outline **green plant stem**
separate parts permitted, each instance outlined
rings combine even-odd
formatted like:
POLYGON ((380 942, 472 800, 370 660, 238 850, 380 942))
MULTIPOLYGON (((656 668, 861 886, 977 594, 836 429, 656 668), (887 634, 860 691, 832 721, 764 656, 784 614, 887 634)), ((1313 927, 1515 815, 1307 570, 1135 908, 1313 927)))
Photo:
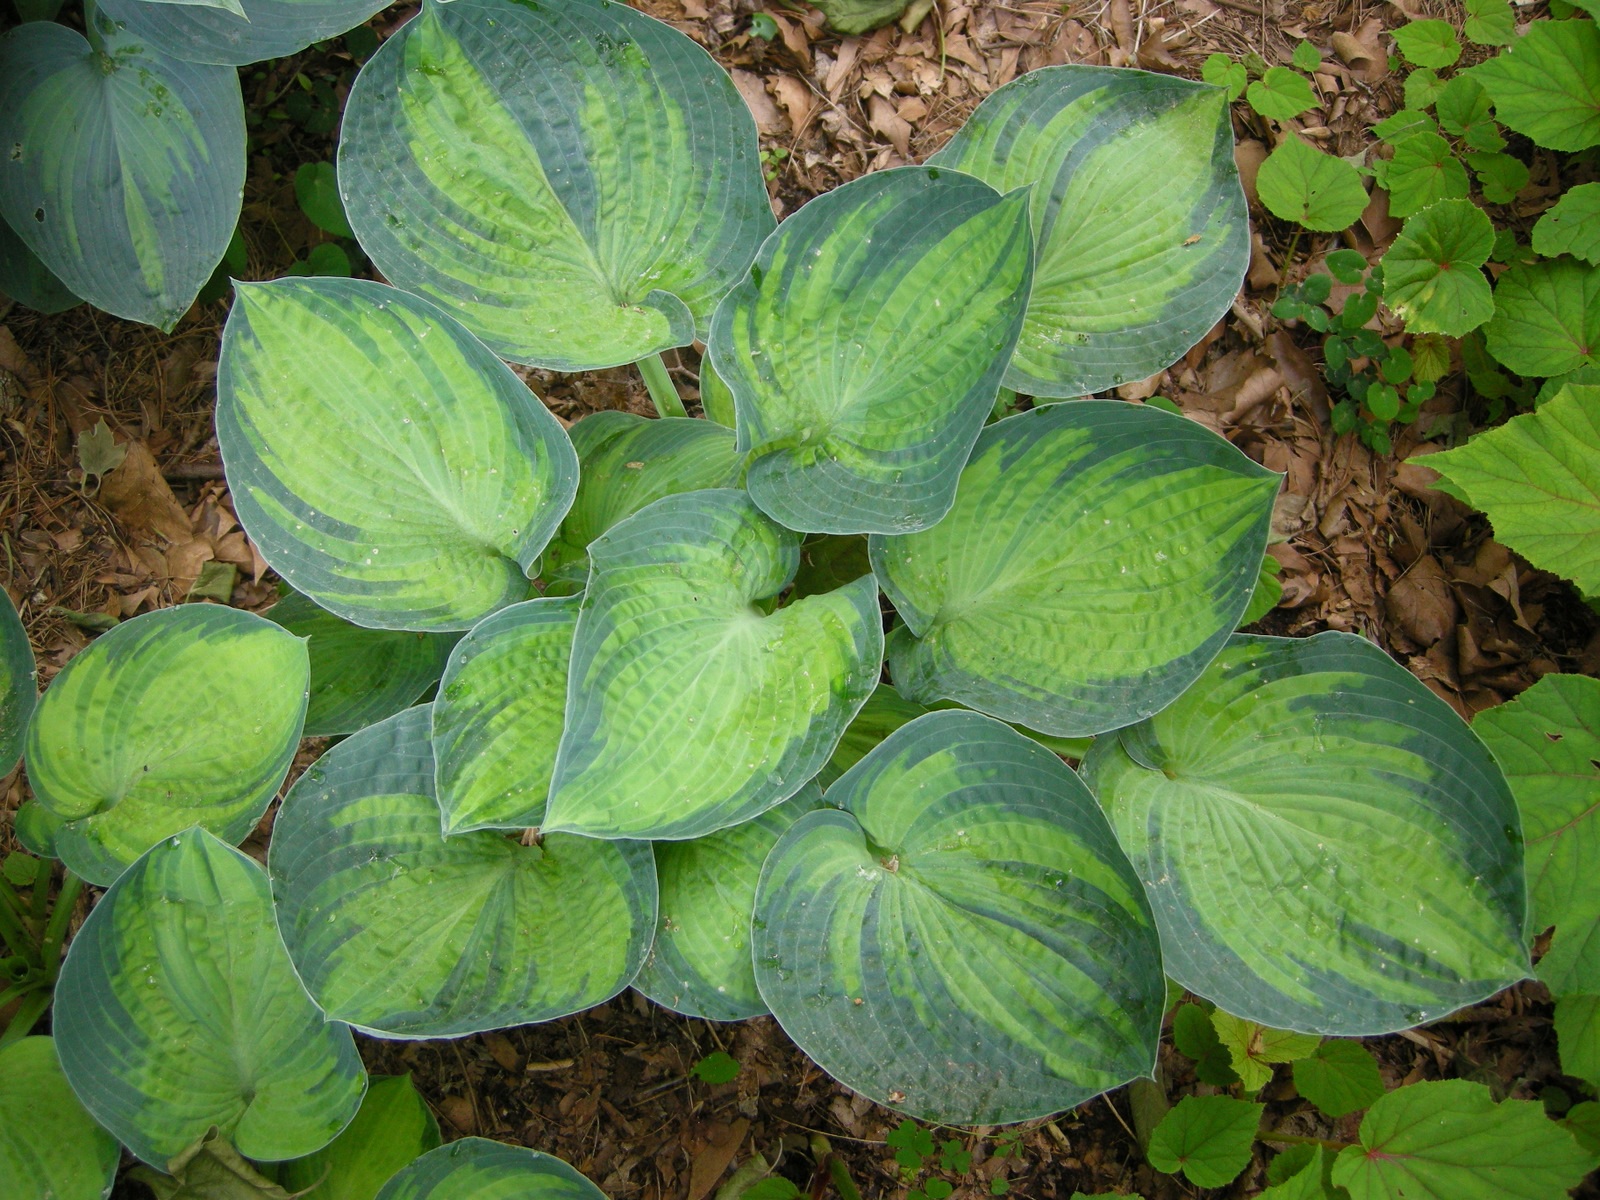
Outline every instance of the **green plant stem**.
POLYGON ((15 955, 26 959, 35 966, 43 966, 39 945, 26 931, 20 918, 11 906, 9 898, 0 903, 0 939, 11 951, 15 955))
POLYGON ((63 881, 41 943, 40 950, 47 979, 53 984, 59 973, 61 962, 60 948, 75 905, 83 886, 83 881, 70 871, 64 871, 63 881))
POLYGON ((31 992, 24 998, 16 1013, 0 1037, 0 1049, 27 1036, 52 1000, 52 990, 42 988, 31 992))
POLYGON ((1351 1147, 1357 1143, 1339 1141, 1273 1131, 1258 1135, 1258 1140, 1277 1143, 1317 1145, 1336 1151, 1351 1147))
POLYGON ((687 412, 671 380, 664 362, 659 353, 640 360, 636 363, 660 417, 688 417, 687 412))

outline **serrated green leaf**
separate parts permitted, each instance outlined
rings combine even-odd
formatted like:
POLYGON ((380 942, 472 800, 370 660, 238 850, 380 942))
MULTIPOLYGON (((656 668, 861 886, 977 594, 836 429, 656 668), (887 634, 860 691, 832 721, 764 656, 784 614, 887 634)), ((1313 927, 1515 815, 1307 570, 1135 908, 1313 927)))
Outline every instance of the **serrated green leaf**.
POLYGON ((673 1011, 710 1020, 730 1021, 765 1014, 768 1010, 757 987, 751 951, 751 921, 762 864, 779 838, 803 814, 821 805, 821 791, 809 783, 798 795, 744 823, 694 840, 653 844, 660 889, 659 918, 654 945, 633 986, 644 995, 673 1011))
POLYGON ((1276 216, 1317 231, 1334 231, 1346 228, 1356 220, 1367 205, 1368 196, 1356 168, 1343 160, 1314 149, 1294 134, 1288 134, 1260 166, 1257 179, 1258 193, 1263 204, 1276 216))
POLYGON ((1407 109, 1424 110, 1433 106, 1442 94, 1445 84, 1432 69, 1419 68, 1412 71, 1405 79, 1403 90, 1404 103, 1407 109))
POLYGON ((1523 188, 1527 187, 1530 177, 1528 167, 1518 159, 1508 154, 1495 152, 1472 152, 1464 155, 1465 162, 1477 176, 1486 201, 1493 204, 1506 204, 1511 202, 1523 188))
POLYGON ((1325 1146, 1298 1144, 1277 1155, 1269 1166, 1268 1177, 1273 1184, 1260 1193, 1256 1200, 1344 1200, 1343 1196, 1333 1190, 1328 1178, 1331 1173, 1332 1156, 1325 1146))
POLYGON ((1487 92, 1473 76, 1463 74, 1455 76, 1445 84, 1436 101, 1436 114, 1440 126, 1447 132, 1471 141, 1475 132, 1485 129, 1493 130, 1492 106, 1487 92))
POLYGON ((1404 320, 1408 331, 1459 337, 1482 324, 1494 315, 1494 302, 1489 283, 1482 269, 1493 249, 1494 229, 1486 213, 1466 199, 1443 200, 1409 217, 1383 258, 1386 303, 1404 320))
POLYGON ((1249 81, 1248 71, 1243 64, 1222 53, 1211 53, 1202 65, 1201 76, 1206 83, 1227 89, 1229 102, 1235 101, 1244 94, 1249 81))
POLYGON ((1532 233, 1532 245, 1536 252, 1547 257, 1570 254, 1591 264, 1600 264, 1600 182, 1593 182, 1572 187, 1535 223, 1532 233))
MULTIPOLYGON (((568 514, 546 551, 541 574, 548 583, 546 595, 581 594, 588 577, 587 547, 616 523, 663 497, 696 490, 737 487, 742 467, 732 431, 708 420, 676 418, 649 419, 630 413, 608 411, 590 414, 571 427, 570 434, 580 465, 578 491, 568 514)), ((702 387, 712 368, 702 364, 702 387)))
POLYGON ((1582 1148, 1600 1156, 1600 1102, 1587 1101, 1575 1105, 1568 1111, 1562 1125, 1569 1130, 1582 1148))
POLYGON ((24 307, 48 315, 65 311, 82 303, 44 264, 11 228, 8 222, 0 216, 0 292, 24 307))
POLYGON ((1413 109, 1403 109, 1373 126, 1373 133, 1383 141, 1394 144, 1416 133, 1437 133, 1438 125, 1434 118, 1426 112, 1413 109))
POLYGON ((1558 1042, 1562 1073, 1585 1081, 1593 1087, 1600 1087, 1600 995, 1586 994, 1572 994, 1557 997, 1554 1012, 1554 1026, 1558 1042))
POLYGON ((786 1032, 818 1064, 855 1091, 923 1120, 965 1124, 1013 1121, 1062 1110, 1152 1069, 1164 994, 1159 951, 1143 894, 1092 798, 1061 760, 1022 735, 978 713, 934 712, 900 728, 831 787, 826 808, 803 815, 780 840, 764 864, 756 900, 754 960, 760 992, 786 1032))
POLYGON ((1296 1087, 1302 1097, 1330 1117, 1337 1118, 1368 1107, 1385 1093, 1377 1061, 1369 1051, 1357 1041, 1338 1039, 1325 1039, 1312 1054, 1295 1062, 1292 1069, 1296 1087))
POLYGON ((973 174, 1003 194, 1031 184, 1036 263, 1028 315, 1004 386, 1033 396, 1072 397, 1148 376, 1177 359, 1230 307, 1248 262, 1247 212, 1232 153, 1232 135, 1226 94, 1207 85, 1136 71, 1069 65, 1031 71, 987 97, 949 144, 928 162, 973 174))
POLYGON ((309 668, 305 645, 276 625, 245 612, 197 603, 140 615, 103 634, 57 675, 37 707, 25 741, 28 773, 37 800, 65 823, 55 836, 55 849, 70 870, 102 887, 160 839, 198 823, 231 844, 242 841, 255 826, 286 775, 301 735, 309 668))
POLYGON ((1404 1028, 1485 998, 1530 972, 1522 935, 1525 900, 1521 836, 1513 797, 1492 758, 1454 711, 1374 645, 1353 635, 1327 632, 1305 640, 1236 635, 1190 690, 1158 716, 1097 741, 1081 767, 1151 894, 1171 978, 1233 1012, 1278 1028, 1335 1035, 1371 1034, 1404 1028))
POLYGON ((883 643, 876 588, 870 575, 826 595, 804 597, 765 617, 752 605, 781 591, 798 567, 800 538, 765 518, 742 491, 709 490, 664 498, 615 526, 590 547, 591 574, 573 648, 563 732, 543 827, 597 837, 691 838, 746 820, 792 795, 821 768, 880 675, 883 643), (668 712, 688 714, 665 725, 668 712))
POLYGON ((377 1200, 530 1200, 606 1200, 605 1194, 561 1159, 535 1151, 474 1137, 462 1139, 430 1151, 399 1172, 379 1191, 377 1200))
POLYGON ((1388 1093, 1374 1104, 1361 1123, 1360 1144, 1342 1150, 1334 1163, 1333 1181, 1349 1190, 1352 1200, 1387 1200, 1400 1195, 1410 1200, 1544 1200, 1564 1194, 1600 1162, 1600 1158, 1580 1148, 1568 1130, 1544 1117, 1542 1106, 1534 1101, 1507 1100, 1497 1105, 1484 1085, 1460 1080, 1415 1083, 1388 1093))
POLYGON ((568 669, 580 601, 575 597, 534 599, 505 609, 479 622, 453 649, 432 708, 432 735, 437 793, 445 836, 477 829, 520 829, 541 826, 563 724, 568 669))
POLYGON ((1161 708, 1196 677, 1239 621, 1254 589, 1278 478, 1199 425, 1147 406, 1100 400, 1037 408, 986 427, 962 476, 954 507, 942 523, 922 533, 870 539, 875 574, 906 624, 889 638, 890 673, 900 694, 924 704, 945 698, 1052 735, 1081 736, 1119 727, 1161 708), (1054 636, 1061 629, 1078 630, 1074 637, 1054 636))
POLYGON ((217 433, 237 515, 264 557, 290 584, 336 615, 372 628, 443 631, 469 628, 479 617, 529 596, 527 575, 570 504, 577 486, 577 457, 558 422, 516 376, 465 329, 424 299, 362 280, 305 279, 241 285, 224 333, 218 379, 217 433))
POLYGON ((9 592, 0 587, 0 771, 9 773, 23 753, 25 733, 37 702, 37 669, 31 645, 9 592))
POLYGON ((1314 45, 1307 41, 1299 41, 1292 52, 1292 63, 1299 69, 1306 72, 1312 72, 1322 65, 1322 55, 1314 45))
POLYGON ((1316 106, 1319 102, 1308 80, 1300 74, 1286 67, 1273 67, 1268 69, 1260 79, 1251 83, 1246 92, 1246 101, 1261 115, 1277 121, 1287 121, 1316 106))
POLYGON ((0 216, 69 291, 116 315, 172 330, 212 274, 237 224, 245 167, 245 123, 236 72, 172 59, 95 14, 103 54, 76 31, 51 21, 28 22, 0 38, 0 162, 0 216))
POLYGON ((1231 1064, 1231 1056, 1221 1041, 1207 1008, 1199 1004, 1182 1004, 1173 1012, 1172 1029, 1174 1047, 1182 1054, 1193 1060, 1196 1078, 1205 1083, 1220 1087, 1228 1087, 1241 1081, 1231 1064))
POLYGON ((372 1078, 357 1115, 333 1142, 315 1154, 283 1164, 278 1171, 279 1182, 290 1192, 309 1192, 317 1200, 372 1200, 390 1178, 419 1156, 441 1145, 438 1123, 407 1075, 372 1078))
POLYGON ((737 1060, 725 1052, 716 1051, 695 1063, 689 1073, 694 1077, 709 1084, 719 1084, 733 1081, 738 1075, 741 1068, 737 1060))
POLYGON ((1463 24, 1463 32, 1467 39, 1477 45, 1503 46, 1511 43, 1516 37, 1515 16, 1509 0, 1465 0, 1466 17, 1463 24))
POLYGON ((1223 1096, 1184 1096, 1153 1132, 1147 1154, 1152 1167, 1172 1174, 1181 1171, 1191 1183, 1201 1187, 1220 1187, 1232 1182, 1247 1167, 1265 1106, 1223 1096))
POLYGON ((207 5, 195 3, 148 3, 143 0, 99 0, 97 7, 133 35, 178 58, 192 62, 236 66, 290 55, 359 25, 384 6, 383 0, 225 0, 207 5), (227 10, 236 3, 240 13, 227 10))
POLYGON ((1258 1022, 1236 1017, 1217 1008, 1210 1015, 1211 1022, 1236 1074, 1247 1092, 1254 1093, 1271 1080, 1273 1064, 1296 1061, 1310 1055, 1321 1042, 1320 1036, 1273 1029, 1258 1022))
POLYGON ((649 847, 643 843, 546 835, 538 846, 523 846, 491 830, 441 837, 427 709, 411 709, 342 741, 295 782, 277 815, 268 861, 280 929, 305 987, 328 1016, 389 1037, 442 1037, 550 1019, 599 1004, 622 989, 635 975, 648 949, 656 912, 656 879, 649 847))
POLYGON ((1484 330, 1489 352, 1505 366, 1523 375, 1550 376, 1600 364, 1600 269, 1565 258, 1550 261, 1514 264, 1498 279, 1494 291, 1496 313, 1484 330))
POLYGON ((1417 133, 1398 141, 1387 174, 1386 185, 1390 194, 1390 213, 1396 217, 1407 217, 1441 200, 1465 198, 1470 190, 1465 169, 1443 137, 1430 133, 1417 133))
POLYGON ((1436 19, 1413 20, 1395 30, 1392 35, 1401 53, 1408 62, 1419 67, 1440 69, 1454 65, 1460 57, 1461 49, 1454 29, 1448 22, 1436 19))
POLYGON ((0 1049, 0 1195, 26 1200, 38 1197, 59 1200, 95 1200, 108 1194, 120 1159, 120 1147, 114 1138, 94 1122, 72 1091, 61 1069, 51 1037, 23 1037, 0 1049))
POLYGON ((361 70, 346 107, 338 161, 348 217, 362 245, 386 278, 441 305, 503 357, 569 372, 630 362, 703 336, 717 300, 741 277, 774 223, 760 172, 754 121, 726 72, 686 35, 623 5, 591 0, 535 5, 506 0, 460 0, 430 5, 385 42, 361 70))
POLYGON ((297 170, 294 179, 294 188, 297 202, 303 214, 320 229, 335 236, 353 238, 354 234, 345 216, 339 193, 334 164, 325 162, 303 163, 297 170))
POLYGON ((197 827, 157 844, 125 872, 100 899, 71 943, 56 992, 53 1029, 67 1080, 96 1120, 146 1163, 162 1168, 215 1125, 244 1155, 271 1162, 312 1153, 328 1143, 355 1114, 367 1081, 348 1028, 325 1019, 304 993, 278 936, 265 874, 254 862, 197 827))
POLYGON ((1471 72, 1491 95, 1499 122, 1531 138, 1537 145, 1556 150, 1577 151, 1600 143, 1600 31, 1592 21, 1532 21, 1524 35, 1471 72))
POLYGON ((1029 190, 1021 187, 1004 197, 979 179, 943 167, 909 167, 867 174, 810 202, 763 244, 749 275, 723 299, 713 318, 707 349, 714 367, 735 398, 739 451, 746 455, 748 492, 763 512, 792 530, 841 534, 903 532, 929 527, 949 510, 960 471, 991 409, 1024 322, 1033 273, 1033 240, 1029 222, 1029 190))

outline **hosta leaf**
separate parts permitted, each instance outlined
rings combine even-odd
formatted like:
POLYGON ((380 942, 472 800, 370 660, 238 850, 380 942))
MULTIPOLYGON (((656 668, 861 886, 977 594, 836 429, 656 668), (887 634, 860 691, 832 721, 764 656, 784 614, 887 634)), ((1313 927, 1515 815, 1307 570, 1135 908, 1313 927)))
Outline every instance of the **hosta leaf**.
MULTIPOLYGON (((1518 803, 1525 838, 1530 930, 1536 933, 1554 925, 1563 929, 1600 918, 1600 882, 1591 866, 1600 856, 1600 688, 1600 681, 1584 675, 1547 675, 1514 700, 1478 714, 1472 725, 1503 768, 1518 803)), ((1565 437, 1552 440, 1551 445, 1563 445, 1565 437)))
POLYGON ((922 705, 906 700, 889 684, 879 684, 846 729, 826 765, 818 775, 818 782, 825 788, 829 787, 847 770, 852 767, 895 730, 930 711, 922 705))
POLYGON ((98 0, 97 7, 133 35, 185 61, 234 66, 288 56, 360 24, 384 6, 383 0, 219 0, 155 3, 144 0, 98 0))
POLYGON ((7 773, 14 767, 24 748, 24 735, 37 702, 37 671, 34 656, 25 630, 9 593, 0 587, 0 771, 7 773))
POLYGON ((1406 217, 1442 200, 1465 198, 1470 190, 1465 168, 1455 156, 1448 142, 1438 134, 1423 132, 1404 138, 1396 144, 1393 158, 1389 162, 1385 180, 1389 193, 1390 213, 1396 217, 1406 217))
POLYGON ((993 403, 1022 326, 1034 264, 1027 189, 1003 197, 978 179, 946 169, 913 167, 866 175, 810 202, 764 243, 749 275, 719 304, 708 346, 717 373, 735 396, 740 452, 747 452, 749 493, 763 511, 790 529, 830 533, 895 532, 928 527, 948 511, 959 473, 993 403))
POLYGON ((367 1080, 348 1028, 326 1020, 303 991, 275 929, 267 879, 254 862, 197 827, 158 844, 123 874, 96 905, 71 944, 55 996, 54 1027, 61 1063, 74 1090, 97 1120, 143 1161, 161 1168, 215 1125, 246 1157, 271 1161, 306 1155, 327 1144, 356 1112, 367 1080))
POLYGON ((547 595, 581 594, 588 576, 587 548, 592 541, 627 516, 668 495, 704 489, 737 487, 742 467, 732 431, 710 421, 679 418, 649 419, 617 410, 588 414, 569 430, 581 467, 576 497, 557 534, 546 550, 542 574, 548 582, 547 595))
POLYGON ((1289 134, 1260 166, 1257 182, 1261 202, 1276 216, 1314 230, 1335 231, 1345 229, 1358 218, 1369 201, 1359 174, 1351 164, 1315 149, 1293 134, 1289 134))
POLYGON ((1509 789, 1488 752, 1448 706, 1374 645, 1353 635, 1326 633, 1306 640, 1236 636, 1189 691, 1157 717, 1095 743, 1082 768, 1148 889, 1161 931, 1169 977, 1232 1012, 1283 1029, 1330 1034, 1372 1034, 1402 1029, 1481 999, 1529 974, 1522 938, 1525 892, 1518 816, 1509 789))
POLYGON ((438 631, 469 628, 478 618, 529 595, 528 573, 571 503, 577 480, 577 458, 559 423, 514 374, 467 331, 426 300, 369 281, 286 278, 269 284, 241 285, 225 330, 218 379, 217 432, 238 516, 265 559, 297 589, 334 614, 368 627, 438 631))
POLYGON ((29 22, 0 39, 0 215, 68 290, 108 312, 171 330, 222 259, 238 219, 245 168, 245 122, 236 72, 172 59, 96 14, 105 52, 94 50, 82 34, 50 21, 29 22))
POLYGON ((459 1140, 426 1153, 393 1177, 378 1195, 378 1200, 512 1200, 607 1200, 601 1191, 561 1159, 529 1149, 473 1137, 459 1140))
POLYGON ((1181 1171, 1190 1182, 1201 1187, 1222 1187, 1233 1181, 1249 1163, 1252 1149, 1265 1106, 1224 1096, 1184 1096, 1153 1131, 1147 1152, 1152 1166, 1172 1174, 1181 1171))
POLYGON ((291 1193, 310 1192, 318 1200, 372 1200, 390 1178, 419 1156, 439 1146, 441 1140, 438 1125, 430 1109, 414 1087, 409 1075, 372 1078, 357 1115, 335 1140, 316 1154, 284 1164, 279 1170, 279 1182, 291 1193))
POLYGON ((1306 77, 1288 67, 1269 67, 1260 79, 1251 83, 1245 93, 1247 102, 1258 112, 1274 120, 1286 121, 1316 106, 1318 101, 1306 77))
POLYGON ((1505 425, 1483 432, 1463 446, 1429 457, 1428 465, 1443 476, 1435 487, 1488 515, 1498 539, 1539 567, 1571 578, 1585 594, 1600 595, 1600 438, 1600 386, 1569 385, 1534 412, 1516 416, 1505 425))
POLYGON ((0 216, 0 292, 23 306, 48 315, 68 310, 82 303, 43 263, 35 253, 21 240, 4 219, 0 216))
POLYGON ((310 692, 303 736, 351 734, 407 708, 440 678, 455 639, 450 635, 367 629, 333 615, 297 593, 290 593, 268 610, 267 618, 307 641, 310 658, 310 692))
POLYGON ((1330 1117, 1337 1118, 1368 1107, 1385 1093, 1377 1061, 1359 1041, 1326 1038, 1312 1054, 1295 1062, 1292 1069, 1295 1085, 1301 1096, 1330 1117))
POLYGON ((1392 36, 1406 61, 1417 66, 1435 69, 1441 69, 1454 65, 1460 57, 1461 48, 1454 29, 1448 22, 1436 19, 1412 20, 1395 30, 1392 36))
POLYGON ((1459 338, 1493 316, 1495 305, 1483 267, 1493 250, 1494 230, 1488 216, 1468 199, 1443 200, 1410 217, 1383 257, 1385 302, 1404 319, 1408 332, 1439 333, 1459 338))
POLYGON ((1501 123, 1548 149, 1575 151, 1600 143, 1600 31, 1591 20, 1533 21, 1523 36, 1515 39, 1509 47, 1471 70, 1473 75, 1489 93, 1501 123))
POLYGON ((590 0, 535 5, 506 0, 430 3, 367 62, 350 93, 339 151, 339 172, 347 214, 364 248, 388 280, 437 301, 504 357, 567 371, 627 363, 704 335, 714 305, 744 272, 773 222, 759 167, 755 124, 727 73, 686 36, 621 4, 590 0))
POLYGON ((1020 734, 978 713, 932 712, 896 731, 828 790, 829 807, 801 816, 766 859, 757 893, 754 955, 760 992, 784 1029, 811 1058, 851 1089, 923 1120, 969 1124, 1015 1121, 1062 1110, 1151 1070, 1164 997, 1159 947, 1143 893, 1090 794, 1059 759, 1020 734))
POLYGON ((1558 1039, 1561 1073, 1584 1080, 1593 1087, 1600 1087, 1600 995, 1577 994, 1558 997, 1554 1008, 1554 1027, 1558 1039))
POLYGON ((651 953, 633 986, 649 998, 680 1014, 730 1022, 764 1014, 768 1011, 757 987, 753 963, 751 919, 762 865, 779 838, 801 815, 820 806, 821 790, 809 784, 794 797, 746 822, 694 840, 653 844, 660 887, 659 924, 651 953))
POLYGON ((1513 264, 1497 281, 1494 291, 1496 311, 1484 331, 1490 353, 1505 366, 1523 375, 1550 376, 1600 364, 1600 269, 1563 257, 1552 261, 1513 264))
POLYGON ((1137 71, 1070 65, 1033 70, 989 95, 931 164, 972 173, 1002 193, 1034 184, 1030 211, 1037 254, 1029 311, 1004 386, 1036 396, 1071 397, 1150 375, 1179 358, 1229 308, 1242 280, 1248 257, 1246 205, 1235 167, 1226 92, 1206 85, 1137 71))
POLYGON ((116 1140, 94 1122, 70 1088, 62 1072, 52 1039, 45 1037, 24 1037, 0 1049, 0 1194, 20 1200, 98 1200, 108 1194, 121 1156, 116 1140))
POLYGON ((103 887, 159 839, 198 823, 229 843, 241 842, 256 824, 288 772, 301 732, 309 673, 306 645, 283 629, 250 613, 197 603, 134 617, 102 635, 59 673, 40 701, 26 738, 28 775, 38 802, 66 823, 56 834, 55 849, 70 870, 103 887))
POLYGON ((432 742, 436 765, 436 786, 445 835, 476 829, 537 827, 541 824, 564 717, 568 668, 580 601, 576 597, 536 599, 512 606, 484 619, 460 641, 451 656, 432 709, 432 742))
POLYGON ((441 837, 439 807, 434 797, 429 708, 411 709, 339 743, 294 784, 277 817, 268 861, 280 928, 301 979, 328 1016, 389 1037, 442 1037, 555 1018, 600 1003, 622 989, 636 973, 648 949, 656 913, 656 878, 648 845, 549 835, 537 846, 523 846, 491 830, 441 837))
POLYGON ((1600 1162, 1600 1158, 1580 1148, 1569 1131, 1546 1117, 1538 1101, 1507 1100, 1496 1105, 1486 1085, 1459 1080, 1417 1082, 1390 1092, 1375 1103, 1360 1124, 1360 1144, 1341 1150, 1334 1164, 1333 1182, 1348 1189, 1353 1200, 1544 1200, 1564 1194, 1600 1162))
POLYGON ((1234 629, 1253 592, 1278 480, 1219 437, 1177 415, 1119 402, 1088 401, 1033 410, 985 428, 962 475, 955 506, 943 522, 920 534, 872 538, 872 559, 880 583, 907 624, 889 640, 891 674, 900 693, 922 704, 944 697, 1050 734, 1073 737, 1117 728, 1161 709, 1196 677, 1234 629))
POLYGON ((1553 207, 1546 211, 1535 224, 1532 233, 1532 245, 1536 252, 1547 257, 1570 254, 1591 264, 1600 264, 1600 182, 1591 182, 1568 189, 1553 207))
POLYGON ((614 527, 590 547, 592 570, 573 649, 563 733, 544 827, 600 837, 692 838, 747 819, 797 792, 820 768, 877 681, 882 661, 882 626, 871 575, 830 593, 802 598, 765 617, 754 604, 779 592, 797 571, 800 538, 765 518, 742 491, 711 490, 664 498, 614 527))

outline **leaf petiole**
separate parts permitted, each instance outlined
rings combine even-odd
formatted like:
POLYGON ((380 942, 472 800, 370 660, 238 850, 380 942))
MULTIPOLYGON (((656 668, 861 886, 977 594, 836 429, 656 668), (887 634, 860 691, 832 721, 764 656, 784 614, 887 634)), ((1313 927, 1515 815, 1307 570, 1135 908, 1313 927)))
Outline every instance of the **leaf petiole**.
POLYGON ((671 380, 661 355, 657 353, 640 360, 636 364, 648 389, 659 416, 664 417, 687 417, 688 413, 671 380))

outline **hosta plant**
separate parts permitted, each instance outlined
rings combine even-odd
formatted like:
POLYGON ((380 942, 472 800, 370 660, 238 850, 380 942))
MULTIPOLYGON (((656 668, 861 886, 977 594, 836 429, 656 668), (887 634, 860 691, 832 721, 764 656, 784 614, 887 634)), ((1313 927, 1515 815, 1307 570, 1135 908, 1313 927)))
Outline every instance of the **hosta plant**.
MULTIPOLYGON (((368 1086, 349 1033, 427 1039, 557 1018, 637 986, 664 1005, 722 1020, 770 1011, 806 1052, 857 1091, 917 1117, 992 1124, 1055 1112, 1153 1071, 1168 977, 1251 1021, 1311 1033, 1386 1033, 1475 1002, 1529 974, 1521 825, 1505 778, 1468 726, 1370 644, 1342 633, 1302 642, 1236 635, 1258 583, 1278 479, 1217 436, 1171 412, 1078 396, 1167 366, 1229 308, 1248 246, 1222 90, 1136 72, 1063 67, 1029 73, 988 98, 937 161, 851 182, 773 229, 750 115, 723 71, 683 35, 608 0, 429 2, 362 68, 344 122, 337 175, 352 228, 390 284, 295 278, 239 288, 219 362, 218 436, 238 517, 294 596, 275 621, 208 607, 135 617, 83 653, 47 690, 26 736, 37 845, 109 889, 72 945, 58 991, 55 1052, 86 1109, 149 1166, 178 1175, 329 1154, 368 1086), (501 359, 568 369, 641 361, 664 418, 588 417, 568 433, 501 359), (237 849, 286 775, 311 688, 317 729, 349 734, 295 780, 276 815, 264 869, 237 849), (705 338, 704 405, 732 427, 688 418, 656 355, 705 338), (1034 408, 986 425, 1002 385, 1035 398, 1034 408)), ((426 1152, 383 1184, 382 1197, 594 1193, 563 1165, 472 1140, 426 1152)))

